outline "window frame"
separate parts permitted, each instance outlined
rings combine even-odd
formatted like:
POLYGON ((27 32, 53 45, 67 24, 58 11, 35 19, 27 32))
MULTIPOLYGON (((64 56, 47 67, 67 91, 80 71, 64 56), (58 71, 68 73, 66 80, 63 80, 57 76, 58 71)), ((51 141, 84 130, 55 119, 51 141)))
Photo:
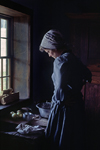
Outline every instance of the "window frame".
MULTIPOLYGON (((9 16, 3 14, 0 14, 0 20, 3 19, 7 20, 7 38, 3 38, 6 39, 7 39, 7 56, 0 56, 0 59, 9 59, 10 60, 9 64, 10 63, 9 65, 10 69, 9 67, 10 72, 10 76, 9 74, 8 77, 10 77, 10 82, 9 80, 10 84, 9 82, 10 87, 8 88, 12 87, 13 83, 12 82, 12 73, 13 75, 12 68, 12 63, 13 59, 12 52, 12 33, 13 35, 12 30, 12 18, 13 17, 9 16)), ((1 92, 3 89, 3 85, 1 85, 1 92)), ((4 76, 1 76, 0 79, 4 77, 4 76)), ((0 35, 0 40, 2 38, 0 35)), ((0 43, 0 48, 1 46, 1 41, 0 43)), ((1 28, 1 24, 0 23, 0 28, 1 28)), ((1 32, 1 31, 0 29, 0 34, 1 32)), ((7 78, 7 74, 6 76, 7 78)))
POLYGON ((11 73, 12 79, 11 87, 14 88, 15 86, 13 82, 14 72, 14 28, 15 28, 13 24, 14 22, 14 18, 24 16, 28 16, 30 18, 29 22, 27 22, 29 25, 29 30, 28 28, 29 32, 28 34, 29 36, 29 42, 28 46, 29 51, 28 58, 29 56, 28 64, 29 68, 28 75, 29 79, 27 80, 29 88, 28 87, 29 91, 29 96, 23 99, 19 99, 19 100, 12 103, 10 103, 6 105, 1 105, 0 103, 0 112, 1 116, 5 114, 7 110, 8 111, 9 111, 13 109, 20 106, 21 108, 24 104, 24 106, 30 105, 31 102, 33 102, 33 94, 32 85, 33 87, 32 80, 32 61, 33 63, 32 56, 33 52, 32 48, 33 44, 32 45, 33 33, 33 15, 34 17, 33 9, 26 7, 17 3, 10 1, 12 2, 8 3, 7 0, 2 0, 4 1, 0 1, 0 15, 1 13, 4 17, 6 16, 10 18, 11 18, 11 30, 12 34, 11 41, 11 59, 12 63, 11 65, 12 69, 11 73))

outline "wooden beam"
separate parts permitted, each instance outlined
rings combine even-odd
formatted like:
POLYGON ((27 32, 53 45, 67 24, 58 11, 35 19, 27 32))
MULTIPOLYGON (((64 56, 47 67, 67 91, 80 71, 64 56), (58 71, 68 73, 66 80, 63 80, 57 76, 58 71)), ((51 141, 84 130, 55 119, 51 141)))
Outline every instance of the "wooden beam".
POLYGON ((66 13, 66 16, 71 19, 100 19, 100 13, 66 13))

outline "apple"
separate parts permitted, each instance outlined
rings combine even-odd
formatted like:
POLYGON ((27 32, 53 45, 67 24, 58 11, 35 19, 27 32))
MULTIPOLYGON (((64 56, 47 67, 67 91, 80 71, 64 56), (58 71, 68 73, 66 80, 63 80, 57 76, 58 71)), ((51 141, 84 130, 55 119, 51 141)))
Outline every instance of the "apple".
POLYGON ((17 116, 20 118, 24 117, 23 116, 23 114, 21 113, 17 116))
POLYGON ((18 115, 22 114, 21 110, 17 110, 17 115, 18 115))
POLYGON ((13 113, 14 113, 16 112, 12 111, 10 113, 11 117, 13 113))
POLYGON ((17 118, 17 114, 15 113, 13 113, 12 116, 12 118, 15 118, 13 119, 17 118))

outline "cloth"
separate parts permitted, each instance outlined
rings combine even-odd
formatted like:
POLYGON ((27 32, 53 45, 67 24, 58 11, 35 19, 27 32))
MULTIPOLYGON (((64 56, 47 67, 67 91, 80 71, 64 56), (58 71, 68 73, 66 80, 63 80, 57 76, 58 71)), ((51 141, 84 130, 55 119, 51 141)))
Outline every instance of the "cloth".
POLYGON ((44 49, 48 49, 52 50, 57 49, 64 47, 65 43, 65 41, 62 35, 59 31, 52 29, 54 30, 50 30, 44 35, 40 45, 40 49, 39 47, 40 51, 43 51, 44 49))
POLYGON ((44 132, 45 129, 42 127, 38 125, 37 126, 33 126, 26 124, 24 124, 20 123, 16 128, 18 133, 23 134, 31 134, 44 132))
POLYGON ((91 77, 92 75, 88 68, 82 64, 82 62, 71 53, 66 52, 61 55, 55 59, 54 64, 54 68, 52 76, 52 78, 54 85, 54 93, 52 97, 52 107, 48 122, 47 128, 45 133, 48 144, 50 144, 52 150, 54 149, 59 150, 84 150, 84 140, 85 134, 84 136, 85 130, 85 125, 84 127, 85 121, 84 100, 83 102, 82 97, 81 90, 83 85, 86 81, 91 82, 91 77), (67 97, 72 97, 72 99, 71 99, 67 97))

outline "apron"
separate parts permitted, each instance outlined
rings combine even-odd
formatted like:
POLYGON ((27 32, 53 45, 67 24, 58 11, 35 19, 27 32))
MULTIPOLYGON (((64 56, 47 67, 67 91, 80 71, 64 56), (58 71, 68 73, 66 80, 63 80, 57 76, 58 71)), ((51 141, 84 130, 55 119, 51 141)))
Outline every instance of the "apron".
POLYGON ((82 100, 79 101, 81 102, 77 102, 70 106, 68 106, 62 103, 58 102, 54 103, 52 107, 48 122, 48 123, 45 134, 46 136, 47 141, 50 149, 53 150, 82 150, 84 149, 85 125, 85 118, 84 105, 84 101, 82 100))

